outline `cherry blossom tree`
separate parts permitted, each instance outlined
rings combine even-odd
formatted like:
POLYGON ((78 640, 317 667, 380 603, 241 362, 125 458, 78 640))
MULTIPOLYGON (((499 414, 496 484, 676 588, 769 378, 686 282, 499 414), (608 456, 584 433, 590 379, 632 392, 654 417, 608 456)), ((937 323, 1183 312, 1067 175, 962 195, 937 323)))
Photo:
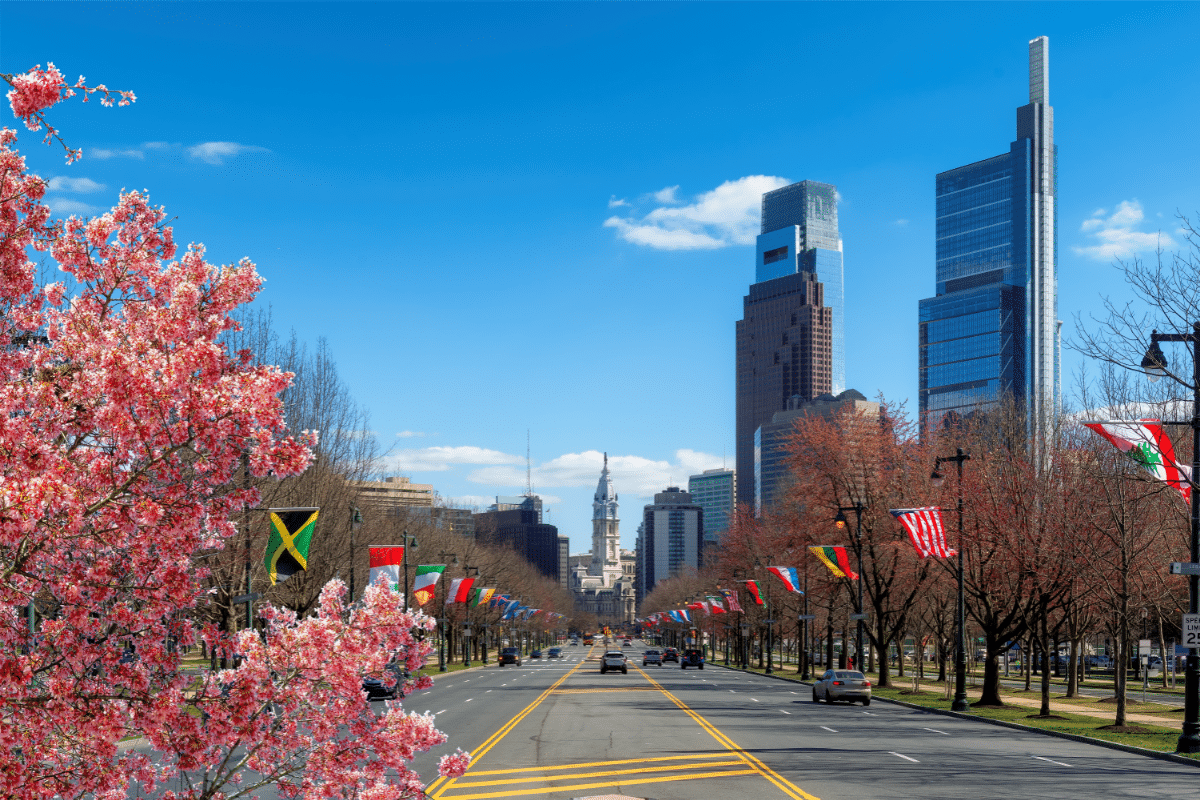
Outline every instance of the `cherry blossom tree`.
MULTIPOLYGON (((232 313, 253 299, 262 284, 253 264, 211 265, 199 243, 179 253, 164 213, 139 192, 123 193, 112 211, 90 219, 53 220, 42 201, 48 184, 27 170, 12 129, 0 130, 0 796, 15 798, 119 798, 136 785, 169 798, 232 798, 273 782, 284 797, 421 797, 420 779, 403 766, 413 754, 446 741, 429 717, 405 713, 397 704, 378 716, 367 705, 360 683, 364 674, 381 674, 390 658, 415 671, 429 650, 412 632, 431 627, 428 618, 402 609, 400 597, 381 586, 369 588, 361 608, 346 609, 341 582, 326 585, 316 615, 303 619, 270 607, 262 609, 263 632, 243 631, 236 639, 193 622, 193 611, 206 601, 204 555, 221 549, 258 493, 235 479, 244 456, 255 477, 297 475, 309 465, 316 434, 288 435, 280 397, 291 375, 222 346, 222 335, 236 327, 232 313), (237 657, 237 668, 198 677, 181 669, 180 649, 199 642, 237 657), (62 282, 39 285, 35 253, 62 271, 62 282)), ((13 112, 30 129, 59 138, 44 116, 48 108, 72 95, 101 93, 105 104, 134 102, 132 93, 67 84, 53 64, 21 75, 4 75, 13 112)), ((462 774, 467 756, 461 753, 443 759, 444 774, 462 774)))

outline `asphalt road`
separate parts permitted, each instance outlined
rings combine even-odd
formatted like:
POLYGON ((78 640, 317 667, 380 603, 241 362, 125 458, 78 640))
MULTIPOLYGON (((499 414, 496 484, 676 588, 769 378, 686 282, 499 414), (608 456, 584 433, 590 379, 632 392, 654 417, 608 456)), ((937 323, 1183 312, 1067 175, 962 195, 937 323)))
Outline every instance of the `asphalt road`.
POLYGON ((876 700, 870 707, 814 704, 806 686, 718 668, 680 670, 676 664, 641 669, 641 647, 629 648, 630 672, 599 675, 599 648, 564 647, 565 659, 469 671, 439 677, 434 688, 405 699, 406 709, 434 712, 451 742, 413 764, 429 781, 432 798, 575 798, 612 794, 659 800, 703 798, 798 798, 828 800, 876 798, 1047 798, 1200 797, 1200 769, 1104 748, 918 711, 876 700), (468 774, 456 780, 436 780, 435 759, 458 746, 476 757, 468 774))

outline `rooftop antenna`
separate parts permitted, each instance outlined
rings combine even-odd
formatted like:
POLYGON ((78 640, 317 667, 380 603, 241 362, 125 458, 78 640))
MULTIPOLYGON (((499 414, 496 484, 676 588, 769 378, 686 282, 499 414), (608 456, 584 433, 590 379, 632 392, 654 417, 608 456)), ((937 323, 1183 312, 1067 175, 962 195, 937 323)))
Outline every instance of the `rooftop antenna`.
POLYGON ((531 481, 531 471, 530 448, 530 432, 527 427, 527 475, 526 496, 528 497, 533 496, 533 493, 531 481))

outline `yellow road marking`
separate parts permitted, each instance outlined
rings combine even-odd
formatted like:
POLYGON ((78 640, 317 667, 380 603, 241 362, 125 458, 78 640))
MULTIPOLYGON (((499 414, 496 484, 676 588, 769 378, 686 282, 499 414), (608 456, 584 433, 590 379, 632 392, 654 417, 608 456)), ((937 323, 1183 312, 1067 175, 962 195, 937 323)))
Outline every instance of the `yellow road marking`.
POLYGON ((458 783, 459 787, 493 786, 524 782, 546 782, 599 777, 604 776, 641 774, 650 772, 675 771, 730 766, 746 765, 745 761, 741 759, 730 761, 713 761, 694 764, 667 766, 656 766, 619 770, 610 770, 554 776, 534 776, 518 778, 507 778, 503 780, 481 781, 458 783))
POLYGON ((716 777, 751 776, 760 774, 755 768, 735 771, 725 771, 692 775, 677 775, 612 782, 604 782, 568 785, 545 788, 527 789, 459 795, 454 795, 447 800, 483 800, 487 798, 496 798, 529 795, 610 787, 617 785, 632 785, 706 779, 716 777))
POLYGON ((556 690, 555 694, 577 694, 600 693, 633 692, 652 692, 656 690, 652 687, 646 687, 636 686, 634 687, 606 688, 590 689, 562 689, 556 690))
POLYGON ((721 732, 714 726, 650 677, 644 670, 635 667, 646 679, 707 731, 719 742, 745 759, 761 773, 766 779, 795 800, 820 800, 814 796, 803 791, 771 769, 754 756, 748 753, 721 732))
POLYGON ((585 768, 669 761, 690 760, 713 758, 711 753, 672 756, 626 759, 597 762, 589 762, 576 764, 515 768, 502 770, 468 771, 464 777, 472 777, 488 775, 510 774, 520 772, 585 768))

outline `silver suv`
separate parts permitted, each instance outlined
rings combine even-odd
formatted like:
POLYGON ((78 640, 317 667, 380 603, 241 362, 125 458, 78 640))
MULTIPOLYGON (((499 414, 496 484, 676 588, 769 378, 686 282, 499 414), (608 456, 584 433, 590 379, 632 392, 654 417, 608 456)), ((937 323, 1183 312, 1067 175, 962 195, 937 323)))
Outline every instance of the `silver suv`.
POLYGON ((610 670, 614 671, 619 670, 626 675, 628 671, 627 659, 621 651, 607 651, 602 657, 600 671, 603 674, 610 670))

